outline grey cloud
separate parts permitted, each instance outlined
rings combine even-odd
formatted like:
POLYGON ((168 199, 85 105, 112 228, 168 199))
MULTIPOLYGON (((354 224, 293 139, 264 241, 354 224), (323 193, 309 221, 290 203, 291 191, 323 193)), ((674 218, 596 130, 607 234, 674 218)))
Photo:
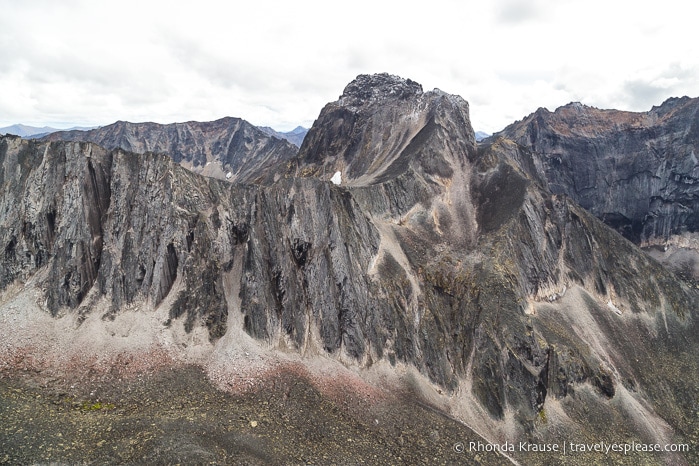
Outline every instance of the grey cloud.
POLYGON ((371 61, 371 54, 367 50, 357 47, 353 47, 345 54, 347 66, 351 69, 366 69, 370 65, 371 61))
POLYGON ((543 69, 523 69, 519 70, 515 70, 503 71, 497 74, 498 77, 505 81, 520 85, 524 85, 533 83, 536 81, 541 80, 549 82, 553 81, 554 76, 550 71, 543 69))
POLYGON ((684 68, 675 63, 670 65, 666 69, 652 77, 643 79, 635 79, 625 81, 622 87, 622 94, 629 108, 636 110, 649 110, 653 105, 658 105, 670 97, 680 97, 684 90, 694 87, 695 90, 699 91, 699 89, 696 84, 696 75, 698 70, 695 68, 684 68))
POLYGON ((640 80, 627 81, 624 85, 624 92, 627 100, 632 108, 636 110, 644 110, 648 109, 654 105, 657 105, 672 95, 672 91, 668 89, 659 87, 647 82, 640 80))
MULTIPOLYGON (((139 71, 122 62, 114 61, 108 49, 100 53, 90 54, 69 46, 51 48, 37 39, 19 33, 13 47, 2 47, 3 58, 0 62, 0 74, 19 73, 23 82, 33 89, 33 93, 38 93, 43 86, 67 83, 87 93, 121 93, 145 84, 148 80, 139 77, 139 71)), ((150 91, 157 92, 161 84, 151 86, 150 91)), ((5 31, 0 36, 0 43, 6 43, 5 31)))
POLYGON ((506 0, 501 3, 497 11, 497 20, 504 23, 521 23, 541 17, 546 11, 535 2, 530 0, 506 0))
POLYGON ((333 50, 333 57, 328 57, 323 52, 309 53, 299 52, 295 59, 289 59, 289 52, 265 53, 260 50, 251 53, 250 49, 243 50, 244 55, 231 48, 228 55, 205 48, 205 43, 177 32, 163 29, 158 36, 161 45, 180 65, 212 85, 208 92, 218 88, 230 95, 235 95, 237 100, 262 109, 266 107, 269 113, 273 113, 289 106, 291 101, 312 102, 320 109, 329 96, 331 100, 336 99, 345 84, 355 77, 358 72, 347 71, 368 59, 360 50, 348 48, 346 55, 333 50), (357 61, 351 65, 346 62, 357 61))
POLYGON ((161 36, 162 44, 169 53, 185 68, 197 74, 214 85, 229 89, 237 87, 246 92, 259 92, 269 87, 267 81, 269 73, 264 72, 267 58, 262 56, 255 60, 237 60, 235 56, 235 49, 231 49, 231 55, 226 57, 217 56, 204 47, 202 43, 186 37, 168 32, 163 32, 161 36))

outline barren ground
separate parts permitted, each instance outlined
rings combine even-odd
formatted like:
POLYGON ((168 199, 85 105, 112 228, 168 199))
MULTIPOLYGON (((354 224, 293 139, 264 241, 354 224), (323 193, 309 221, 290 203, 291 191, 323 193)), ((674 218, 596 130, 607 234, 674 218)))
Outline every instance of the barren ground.
MULTIPOLYGON (((29 284, 13 286, 0 296, 0 464, 476 464, 555 464, 563 460, 568 464, 609 464, 610 457, 594 454, 563 458, 552 454, 518 453, 513 460, 494 452, 455 452, 455 445, 484 440, 483 434, 495 440, 501 436, 488 428, 488 420, 467 391, 449 396, 409 368, 380 362, 363 369, 308 349, 302 356, 296 351, 270 348, 248 336, 234 320, 229 321, 229 332, 213 345, 202 330, 186 334, 180 321, 166 325, 167 309, 128 309, 112 320, 103 318, 97 302, 80 325, 75 313, 53 318, 42 308, 41 293, 29 284)), ((656 464, 657 458, 641 456, 613 457, 618 464, 656 464)))
POLYGON ((375 375, 376 385, 369 384, 341 364, 308 352, 305 356, 269 350, 234 327, 213 346, 202 332, 184 333, 178 321, 166 326, 167 309, 126 310, 113 320, 101 318, 98 302, 80 325, 72 313, 54 319, 43 309, 40 290, 18 283, 0 296, 0 464, 453 464, 464 460, 471 464, 511 464, 508 460, 491 452, 471 455, 455 452, 453 444, 477 437, 467 426, 429 406, 408 389, 396 391, 380 383, 380 375, 375 375))

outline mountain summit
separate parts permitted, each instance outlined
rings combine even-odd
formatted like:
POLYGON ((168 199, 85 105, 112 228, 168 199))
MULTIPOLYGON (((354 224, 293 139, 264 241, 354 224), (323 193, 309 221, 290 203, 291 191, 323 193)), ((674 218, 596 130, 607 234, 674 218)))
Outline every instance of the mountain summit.
POLYGON ((153 152, 166 154, 186 168, 196 173, 224 180, 252 183, 264 178, 273 167, 295 156, 298 148, 281 137, 273 137, 244 120, 237 118, 227 117, 211 122, 193 122, 166 124, 150 123, 135 123, 120 121, 110 125, 87 131, 59 131, 43 137, 48 141, 81 141, 92 142, 110 150, 118 148, 137 153, 153 152))
POLYGON ((464 163, 468 153, 475 151, 475 138, 470 124, 468 103, 459 96, 449 95, 438 90, 423 93, 422 86, 412 81, 386 74, 361 75, 347 85, 339 100, 326 105, 306 137, 299 153, 297 167, 303 167, 303 171, 295 173, 301 176, 319 176, 328 179, 339 170, 346 185, 357 186, 381 183, 408 172, 419 174, 420 178, 436 181, 438 177, 449 178, 458 166, 464 163))
MULTIPOLYGON (((309 377, 326 397, 352 391, 420 401, 472 428, 469 435, 486 443, 522 442, 555 443, 600 439, 612 443, 696 443, 696 388, 699 384, 699 294, 694 286, 669 271, 564 193, 582 187, 577 171, 551 182, 555 156, 547 152, 546 165, 533 149, 560 148, 573 133, 576 148, 596 148, 597 139, 654 134, 654 126, 623 126, 626 116, 610 116, 617 129, 584 120, 596 112, 575 105, 561 111, 555 126, 543 111, 477 148, 466 100, 392 75, 358 76, 337 101, 325 105, 296 155, 271 165, 263 184, 227 182, 193 174, 164 154, 139 154, 83 142, 27 141, 12 137, 0 138, 0 290, 43 326, 31 326, 2 326, 3 357, 39 371, 61 370, 80 355, 95 355, 93 360, 70 370, 97 373, 122 361, 196 362, 223 388, 239 387, 244 373, 269 382, 285 366, 294 377, 309 377)), ((632 461, 690 463, 694 454, 646 452, 632 461)), ((539 464, 565 461, 561 453, 513 453, 513 461, 539 464)), ((17 317, 17 305, 2 303, 2 312, 17 317)), ((386 408, 371 404, 367 394, 364 410, 386 408)), ((668 120, 677 109, 656 114, 668 120)), ((693 122, 685 121, 685 133, 692 133, 693 122)), ((189 134, 187 128, 173 127, 177 134, 189 134)), ((237 173, 250 173, 247 163, 237 173)))
POLYGON ((360 75, 346 86, 339 100, 339 104, 347 107, 373 105, 383 102, 387 100, 402 99, 404 100, 420 96, 423 92, 422 86, 414 81, 385 73, 380 74, 368 75, 360 75))

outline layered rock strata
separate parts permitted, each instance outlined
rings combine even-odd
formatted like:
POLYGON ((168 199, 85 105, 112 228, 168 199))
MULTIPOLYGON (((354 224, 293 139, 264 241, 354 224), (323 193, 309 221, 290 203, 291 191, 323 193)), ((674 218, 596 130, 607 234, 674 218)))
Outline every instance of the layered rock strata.
POLYGON ((511 152, 498 149, 502 141, 477 150, 465 100, 439 91, 424 92, 415 82, 388 75, 358 76, 337 102, 326 105, 295 158, 281 164, 271 185, 232 184, 191 173, 164 156, 103 149, 90 143, 26 141, 11 137, 0 138, 0 245, 3 249, 0 287, 32 279, 43 288, 46 309, 54 315, 74 312, 87 316, 101 299, 111 303, 103 318, 112 318, 131 303, 147 310, 167 304, 170 319, 163 326, 183 325, 188 332, 205 326, 214 345, 233 343, 220 337, 240 329, 269 346, 308 355, 321 354, 363 369, 383 362, 413 367, 452 398, 451 412, 472 425, 478 422, 489 439, 523 438, 553 439, 562 432, 598 436, 625 422, 617 436, 664 442, 692 431, 698 369, 697 292, 563 194, 547 191, 551 183, 537 168, 536 158, 524 159, 520 144, 511 152), (339 171, 340 185, 329 181, 339 171))
POLYGON ((641 113, 597 109, 577 103, 569 104, 552 112, 540 109, 485 141, 484 145, 494 145, 517 161, 520 167, 554 193, 565 194, 634 242, 647 242, 657 238, 664 239, 686 232, 696 232, 699 228, 699 165, 697 161, 699 150, 699 99, 670 98, 659 106, 641 113))

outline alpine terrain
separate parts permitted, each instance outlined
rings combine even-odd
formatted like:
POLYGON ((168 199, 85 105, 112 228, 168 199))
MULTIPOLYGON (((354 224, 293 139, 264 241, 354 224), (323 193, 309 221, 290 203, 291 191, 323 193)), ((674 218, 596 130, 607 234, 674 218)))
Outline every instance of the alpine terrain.
POLYGON ((160 126, 117 123, 70 138, 72 133, 55 133, 41 140, 0 137, 0 384, 4 396, 0 411, 0 461, 203 462, 266 464, 403 463, 466 464, 696 464, 699 460, 699 299, 691 245, 696 231, 697 99, 673 99, 643 114, 602 110, 571 104, 552 112, 543 109, 477 144, 465 99, 437 89, 425 92, 416 82, 387 74, 357 76, 336 101, 325 105, 297 152, 291 144, 248 128, 241 120, 219 120, 217 133, 196 123, 160 126), (642 445, 631 453, 590 449, 571 451, 572 445, 642 445), (674 252, 691 265, 672 269, 674 252), (14 414, 24 409, 31 421, 21 426, 14 414))
POLYGON ((119 122, 87 131, 58 131, 42 138, 49 141, 83 141, 95 143, 107 149, 120 149, 138 153, 151 152, 167 154, 176 162, 196 173, 233 182, 254 182, 264 175, 271 166, 294 157, 298 148, 288 141, 280 134, 271 134, 239 118, 226 117, 212 122, 193 122, 168 124, 119 122))

